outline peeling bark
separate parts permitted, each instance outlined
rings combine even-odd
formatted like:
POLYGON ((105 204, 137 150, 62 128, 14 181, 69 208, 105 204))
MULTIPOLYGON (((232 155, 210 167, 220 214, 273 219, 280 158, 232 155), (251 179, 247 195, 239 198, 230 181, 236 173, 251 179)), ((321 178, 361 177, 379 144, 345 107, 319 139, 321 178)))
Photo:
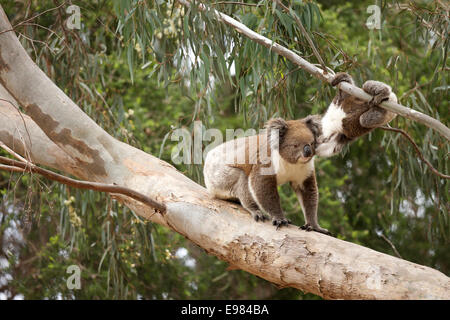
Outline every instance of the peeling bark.
MULTIPOLYGON (((113 183, 133 189, 165 204, 168 210, 163 214, 150 207, 124 196, 114 196, 142 217, 168 227, 184 236, 220 259, 226 261, 234 268, 240 268, 283 287, 289 286, 330 299, 450 299, 450 279, 439 271, 380 253, 364 247, 317 233, 300 230, 294 225, 277 230, 269 223, 256 223, 246 211, 239 205, 211 198, 205 189, 177 171, 173 166, 111 137, 70 100, 30 59, 12 31, 0 34, 0 82, 29 116, 21 114, 7 102, 0 102, 0 140, 24 156, 29 155, 33 161, 88 180, 106 183, 113 183)), ((0 32, 12 28, 0 6, 0 32)), ((7 95, 0 90, 1 98, 7 95)))
MULTIPOLYGON (((85 171, 77 167, 76 163, 64 151, 51 141, 29 116, 21 113, 9 102, 0 100, 0 140, 12 149, 26 158, 29 158, 32 162, 47 166, 79 177, 83 179, 89 178, 85 171)), ((12 98, 7 96, 0 84, 0 99, 4 99, 9 101, 14 102, 12 98)))

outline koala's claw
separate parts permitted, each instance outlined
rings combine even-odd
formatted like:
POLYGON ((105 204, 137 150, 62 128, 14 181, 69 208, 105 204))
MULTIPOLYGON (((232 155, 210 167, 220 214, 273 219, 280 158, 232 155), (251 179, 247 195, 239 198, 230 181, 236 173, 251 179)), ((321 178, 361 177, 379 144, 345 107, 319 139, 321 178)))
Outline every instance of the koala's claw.
POLYGON ((373 96, 373 97, 370 102, 370 105, 374 106, 378 105, 384 101, 388 100, 390 96, 392 90, 390 86, 384 83, 377 81, 373 80, 369 80, 364 83, 362 87, 365 92, 373 96))
POLYGON ((326 235, 332 236, 331 232, 330 232, 326 229, 319 227, 314 227, 307 223, 307 224, 304 225, 300 227, 300 229, 305 230, 309 232, 310 231, 314 231, 325 234, 326 235))
POLYGON ((291 221, 287 219, 283 218, 279 219, 280 218, 274 218, 272 219, 272 223, 275 227, 276 225, 276 230, 277 230, 282 226, 288 226, 286 225, 291 224, 291 221))
POLYGON ((263 214, 264 213, 258 212, 256 213, 252 213, 252 215, 256 222, 260 221, 265 222, 263 221, 268 220, 268 217, 263 214))
POLYGON ((369 103, 372 106, 376 106, 380 104, 384 101, 390 100, 389 99, 389 95, 386 96, 385 93, 384 93, 373 96, 369 103))
POLYGON ((334 86, 338 85, 341 82, 347 82, 351 84, 353 84, 353 80, 351 76, 348 74, 344 72, 338 72, 333 78, 331 82, 331 85, 334 86))

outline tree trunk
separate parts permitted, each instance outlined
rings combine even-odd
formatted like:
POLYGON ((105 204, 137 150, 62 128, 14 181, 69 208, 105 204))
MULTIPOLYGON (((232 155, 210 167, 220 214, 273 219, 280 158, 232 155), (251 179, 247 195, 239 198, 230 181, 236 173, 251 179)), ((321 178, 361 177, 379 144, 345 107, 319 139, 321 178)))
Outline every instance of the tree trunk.
POLYGON ((165 204, 168 210, 163 214, 126 196, 114 196, 144 218, 168 227, 186 237, 210 253, 227 262, 234 268, 242 269, 283 287, 288 286, 316 294, 328 299, 450 299, 450 279, 439 271, 380 253, 364 247, 317 233, 303 231, 292 225, 277 230, 269 223, 255 222, 241 206, 211 198, 205 189, 177 171, 173 166, 157 158, 113 138, 97 125, 40 70, 29 57, 13 32, 1 32, 12 29, 4 12, 0 6, 0 82, 9 94, 0 90, 1 98, 14 102, 9 95, 23 108, 28 116, 22 114, 8 102, 0 101, 0 141, 37 163, 51 167, 90 181, 113 183, 133 189, 165 204))

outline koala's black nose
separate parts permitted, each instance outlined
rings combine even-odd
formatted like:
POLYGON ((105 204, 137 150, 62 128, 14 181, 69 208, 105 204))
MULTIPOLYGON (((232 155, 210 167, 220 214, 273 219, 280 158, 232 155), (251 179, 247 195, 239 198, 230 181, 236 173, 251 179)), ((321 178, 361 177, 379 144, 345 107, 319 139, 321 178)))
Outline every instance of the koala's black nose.
POLYGON ((305 145, 303 149, 303 156, 306 157, 310 157, 312 154, 313 153, 310 145, 305 145))

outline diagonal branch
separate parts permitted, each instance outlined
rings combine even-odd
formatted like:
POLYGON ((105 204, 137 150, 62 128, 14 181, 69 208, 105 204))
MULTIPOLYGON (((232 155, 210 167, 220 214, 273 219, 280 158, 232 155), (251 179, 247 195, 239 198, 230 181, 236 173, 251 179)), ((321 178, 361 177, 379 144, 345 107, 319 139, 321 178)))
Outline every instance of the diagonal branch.
POLYGON ((389 127, 384 126, 379 128, 381 128, 381 129, 394 132, 401 133, 413 146, 420 159, 429 167, 432 172, 442 178, 446 179, 450 179, 450 175, 447 175, 440 172, 432 166, 432 165, 428 160, 424 158, 419 148, 415 142, 408 133, 407 133, 403 130, 396 128, 389 127))
MULTIPOLYGON (((328 73, 307 61, 292 51, 265 37, 253 31, 243 24, 234 19, 229 16, 209 7, 204 4, 199 4, 198 9, 203 11, 206 10, 212 10, 216 15, 218 20, 227 24, 251 40, 260 44, 266 47, 284 57, 300 67, 315 77, 326 82, 331 83, 333 77, 333 73, 328 73)), ((448 140, 450 141, 450 129, 438 120, 430 116, 396 103, 390 101, 386 101, 379 104, 383 108, 404 117, 421 123, 438 132, 448 140)), ((369 101, 373 98, 360 88, 345 82, 341 82, 338 86, 341 90, 347 93, 365 101, 369 101)), ((192 3, 188 0, 177 0, 182 4, 189 7, 192 3)))
POLYGON ((76 180, 37 166, 30 162, 18 161, 1 156, 0 157, 0 163, 4 164, 0 166, 0 170, 3 170, 17 172, 25 172, 36 173, 49 179, 75 188, 82 189, 92 190, 125 195, 142 203, 156 209, 161 213, 165 213, 166 209, 165 205, 155 201, 144 195, 132 189, 120 186, 93 182, 76 180))

